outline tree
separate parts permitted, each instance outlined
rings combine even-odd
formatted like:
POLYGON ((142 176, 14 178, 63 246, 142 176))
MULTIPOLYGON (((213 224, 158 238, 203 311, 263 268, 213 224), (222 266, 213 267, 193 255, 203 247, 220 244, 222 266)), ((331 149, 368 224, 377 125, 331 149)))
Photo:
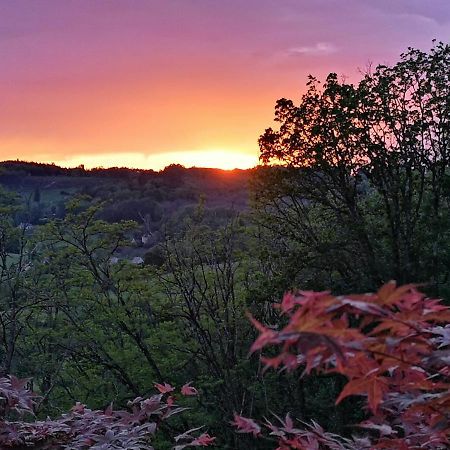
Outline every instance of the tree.
POLYGON ((28 323, 30 318, 46 301, 46 294, 40 290, 37 282, 38 274, 35 267, 35 263, 38 258, 36 247, 30 238, 28 230, 28 224, 15 225, 15 215, 22 209, 17 195, 4 190, 0 186, 0 375, 4 375, 18 370, 18 358, 24 350, 23 345, 24 340, 29 331, 28 323))
MULTIPOLYGON (((53 220, 41 228, 39 240, 46 263, 42 268, 46 285, 51 293, 51 301, 44 313, 37 319, 36 330, 39 337, 37 346, 33 351, 33 360, 37 366, 34 373, 49 364, 49 359, 56 355, 56 360, 65 364, 57 370, 51 363, 49 372, 41 375, 43 382, 56 396, 66 392, 66 402, 76 398, 89 398, 101 406, 106 400, 106 392, 115 391, 120 403, 132 396, 141 396, 154 380, 162 382, 163 376, 151 340, 151 330, 156 328, 157 323, 146 276, 146 272, 124 261, 115 264, 111 261, 118 249, 128 244, 130 232, 136 227, 132 221, 110 224, 97 219, 102 206, 81 198, 69 203, 66 218, 53 220), (99 384, 93 391, 92 379, 96 379, 99 384), (39 354, 46 359, 44 364, 39 354)), ((41 389, 47 391, 42 384, 41 389)))
MULTIPOLYGON (((253 361, 246 361, 247 349, 253 337, 253 332, 245 318, 246 300, 243 289, 246 272, 241 265, 242 261, 238 257, 239 247, 242 243, 237 220, 230 221, 230 225, 214 230, 203 224, 203 209, 199 207, 193 219, 187 221, 185 230, 174 235, 167 235, 163 247, 165 263, 158 274, 167 296, 165 307, 167 311, 177 321, 173 324, 180 330, 183 346, 180 352, 189 355, 186 368, 204 392, 204 407, 208 413, 207 422, 217 428, 216 421, 223 417, 232 417, 233 410, 243 405, 252 404, 255 400, 255 394, 252 390, 258 371, 258 365, 253 361)), ((223 441, 229 441, 230 448, 241 448, 234 435, 221 429, 223 441)))
POLYGON ((336 287, 371 289, 393 276, 402 283, 414 280, 428 281, 433 292, 444 293, 448 290, 450 249, 448 245, 449 177, 450 76, 448 72, 450 61, 450 46, 438 43, 427 53, 410 48, 393 67, 380 66, 372 73, 368 72, 357 86, 339 81, 335 74, 330 74, 323 86, 314 78, 310 78, 307 91, 298 106, 288 99, 278 100, 275 111, 275 120, 280 123, 278 131, 269 127, 260 138, 261 160, 265 163, 280 162, 282 167, 262 168, 256 178, 257 205, 264 214, 263 224, 271 229, 279 239, 290 239, 302 254, 304 271, 314 266, 318 280, 322 279, 320 273, 328 272, 331 284, 336 287))

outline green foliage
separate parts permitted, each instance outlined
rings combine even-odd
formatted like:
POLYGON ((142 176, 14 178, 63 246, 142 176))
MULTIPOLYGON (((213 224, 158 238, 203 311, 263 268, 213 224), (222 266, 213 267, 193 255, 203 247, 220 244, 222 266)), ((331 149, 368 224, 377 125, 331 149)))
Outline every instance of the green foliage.
POLYGON ((322 87, 316 79, 310 78, 308 90, 297 106, 291 100, 281 99, 276 104, 275 120, 280 123, 279 130, 267 129, 259 140, 262 162, 281 161, 282 167, 260 168, 254 182, 258 197, 255 202, 262 213, 261 223, 272 233, 279 246, 286 240, 297 250, 301 266, 297 280, 314 278, 311 287, 321 288, 372 289, 381 282, 392 277, 402 282, 417 280, 427 282, 434 293, 447 293, 449 286, 449 214, 448 181, 449 173, 448 144, 450 83, 449 78, 450 46, 438 43, 427 53, 410 48, 393 67, 380 66, 372 73, 368 73, 357 86, 340 82, 335 74, 330 74, 322 87))

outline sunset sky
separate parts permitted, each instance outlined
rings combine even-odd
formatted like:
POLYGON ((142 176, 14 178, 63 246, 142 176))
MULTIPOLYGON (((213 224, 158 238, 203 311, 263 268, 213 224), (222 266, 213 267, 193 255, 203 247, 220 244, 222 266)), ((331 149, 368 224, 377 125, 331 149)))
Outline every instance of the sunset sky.
POLYGON ((369 63, 393 63, 408 46, 428 49, 433 38, 447 42, 450 38, 450 0, 104 0, 0 0, 0 159, 23 159, 75 166, 83 163, 87 166, 124 166, 159 169, 171 163, 226 168, 255 166, 258 154, 257 140, 263 129, 271 125, 275 100, 281 97, 299 99, 309 73, 322 77, 332 70, 354 81, 369 63))

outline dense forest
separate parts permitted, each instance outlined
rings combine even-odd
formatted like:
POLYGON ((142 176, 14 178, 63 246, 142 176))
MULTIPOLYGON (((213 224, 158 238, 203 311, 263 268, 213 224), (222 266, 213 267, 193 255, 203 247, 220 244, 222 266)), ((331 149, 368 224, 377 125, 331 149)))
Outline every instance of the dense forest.
POLYGON ((259 139, 261 165, 251 170, 224 171, 171 165, 159 172, 119 168, 91 170, 9 160, 0 165, 0 448, 163 449, 213 445, 222 449, 442 449, 450 447, 449 344, 450 252, 450 45, 436 43, 428 53, 410 48, 394 66, 378 66, 354 86, 332 74, 322 83, 311 76, 300 102, 280 98, 275 107, 276 128, 268 128, 259 139), (340 296, 354 292, 374 294, 340 296))

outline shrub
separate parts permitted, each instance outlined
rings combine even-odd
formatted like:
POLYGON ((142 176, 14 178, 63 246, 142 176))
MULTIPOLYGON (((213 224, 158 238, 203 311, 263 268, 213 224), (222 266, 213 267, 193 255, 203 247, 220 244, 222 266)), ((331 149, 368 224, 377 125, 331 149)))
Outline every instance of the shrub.
POLYGON ((278 449, 331 449, 335 450, 366 449, 442 449, 450 447, 450 366, 450 310, 438 300, 428 298, 413 285, 398 286, 391 281, 374 294, 334 296, 327 292, 301 291, 297 293, 287 293, 280 304, 275 305, 287 319, 286 325, 278 328, 267 327, 252 318, 253 323, 260 333, 250 350, 254 352, 274 347, 279 350, 275 356, 262 358, 266 368, 286 370, 302 369, 302 376, 312 372, 345 375, 347 382, 336 401, 338 403, 348 396, 362 396, 366 402, 367 420, 358 425, 360 438, 346 439, 326 432, 316 423, 297 428, 288 414, 285 419, 278 418, 276 425, 267 420, 262 428, 254 420, 236 415, 233 423, 240 432, 261 436, 263 428, 278 442, 278 449))

